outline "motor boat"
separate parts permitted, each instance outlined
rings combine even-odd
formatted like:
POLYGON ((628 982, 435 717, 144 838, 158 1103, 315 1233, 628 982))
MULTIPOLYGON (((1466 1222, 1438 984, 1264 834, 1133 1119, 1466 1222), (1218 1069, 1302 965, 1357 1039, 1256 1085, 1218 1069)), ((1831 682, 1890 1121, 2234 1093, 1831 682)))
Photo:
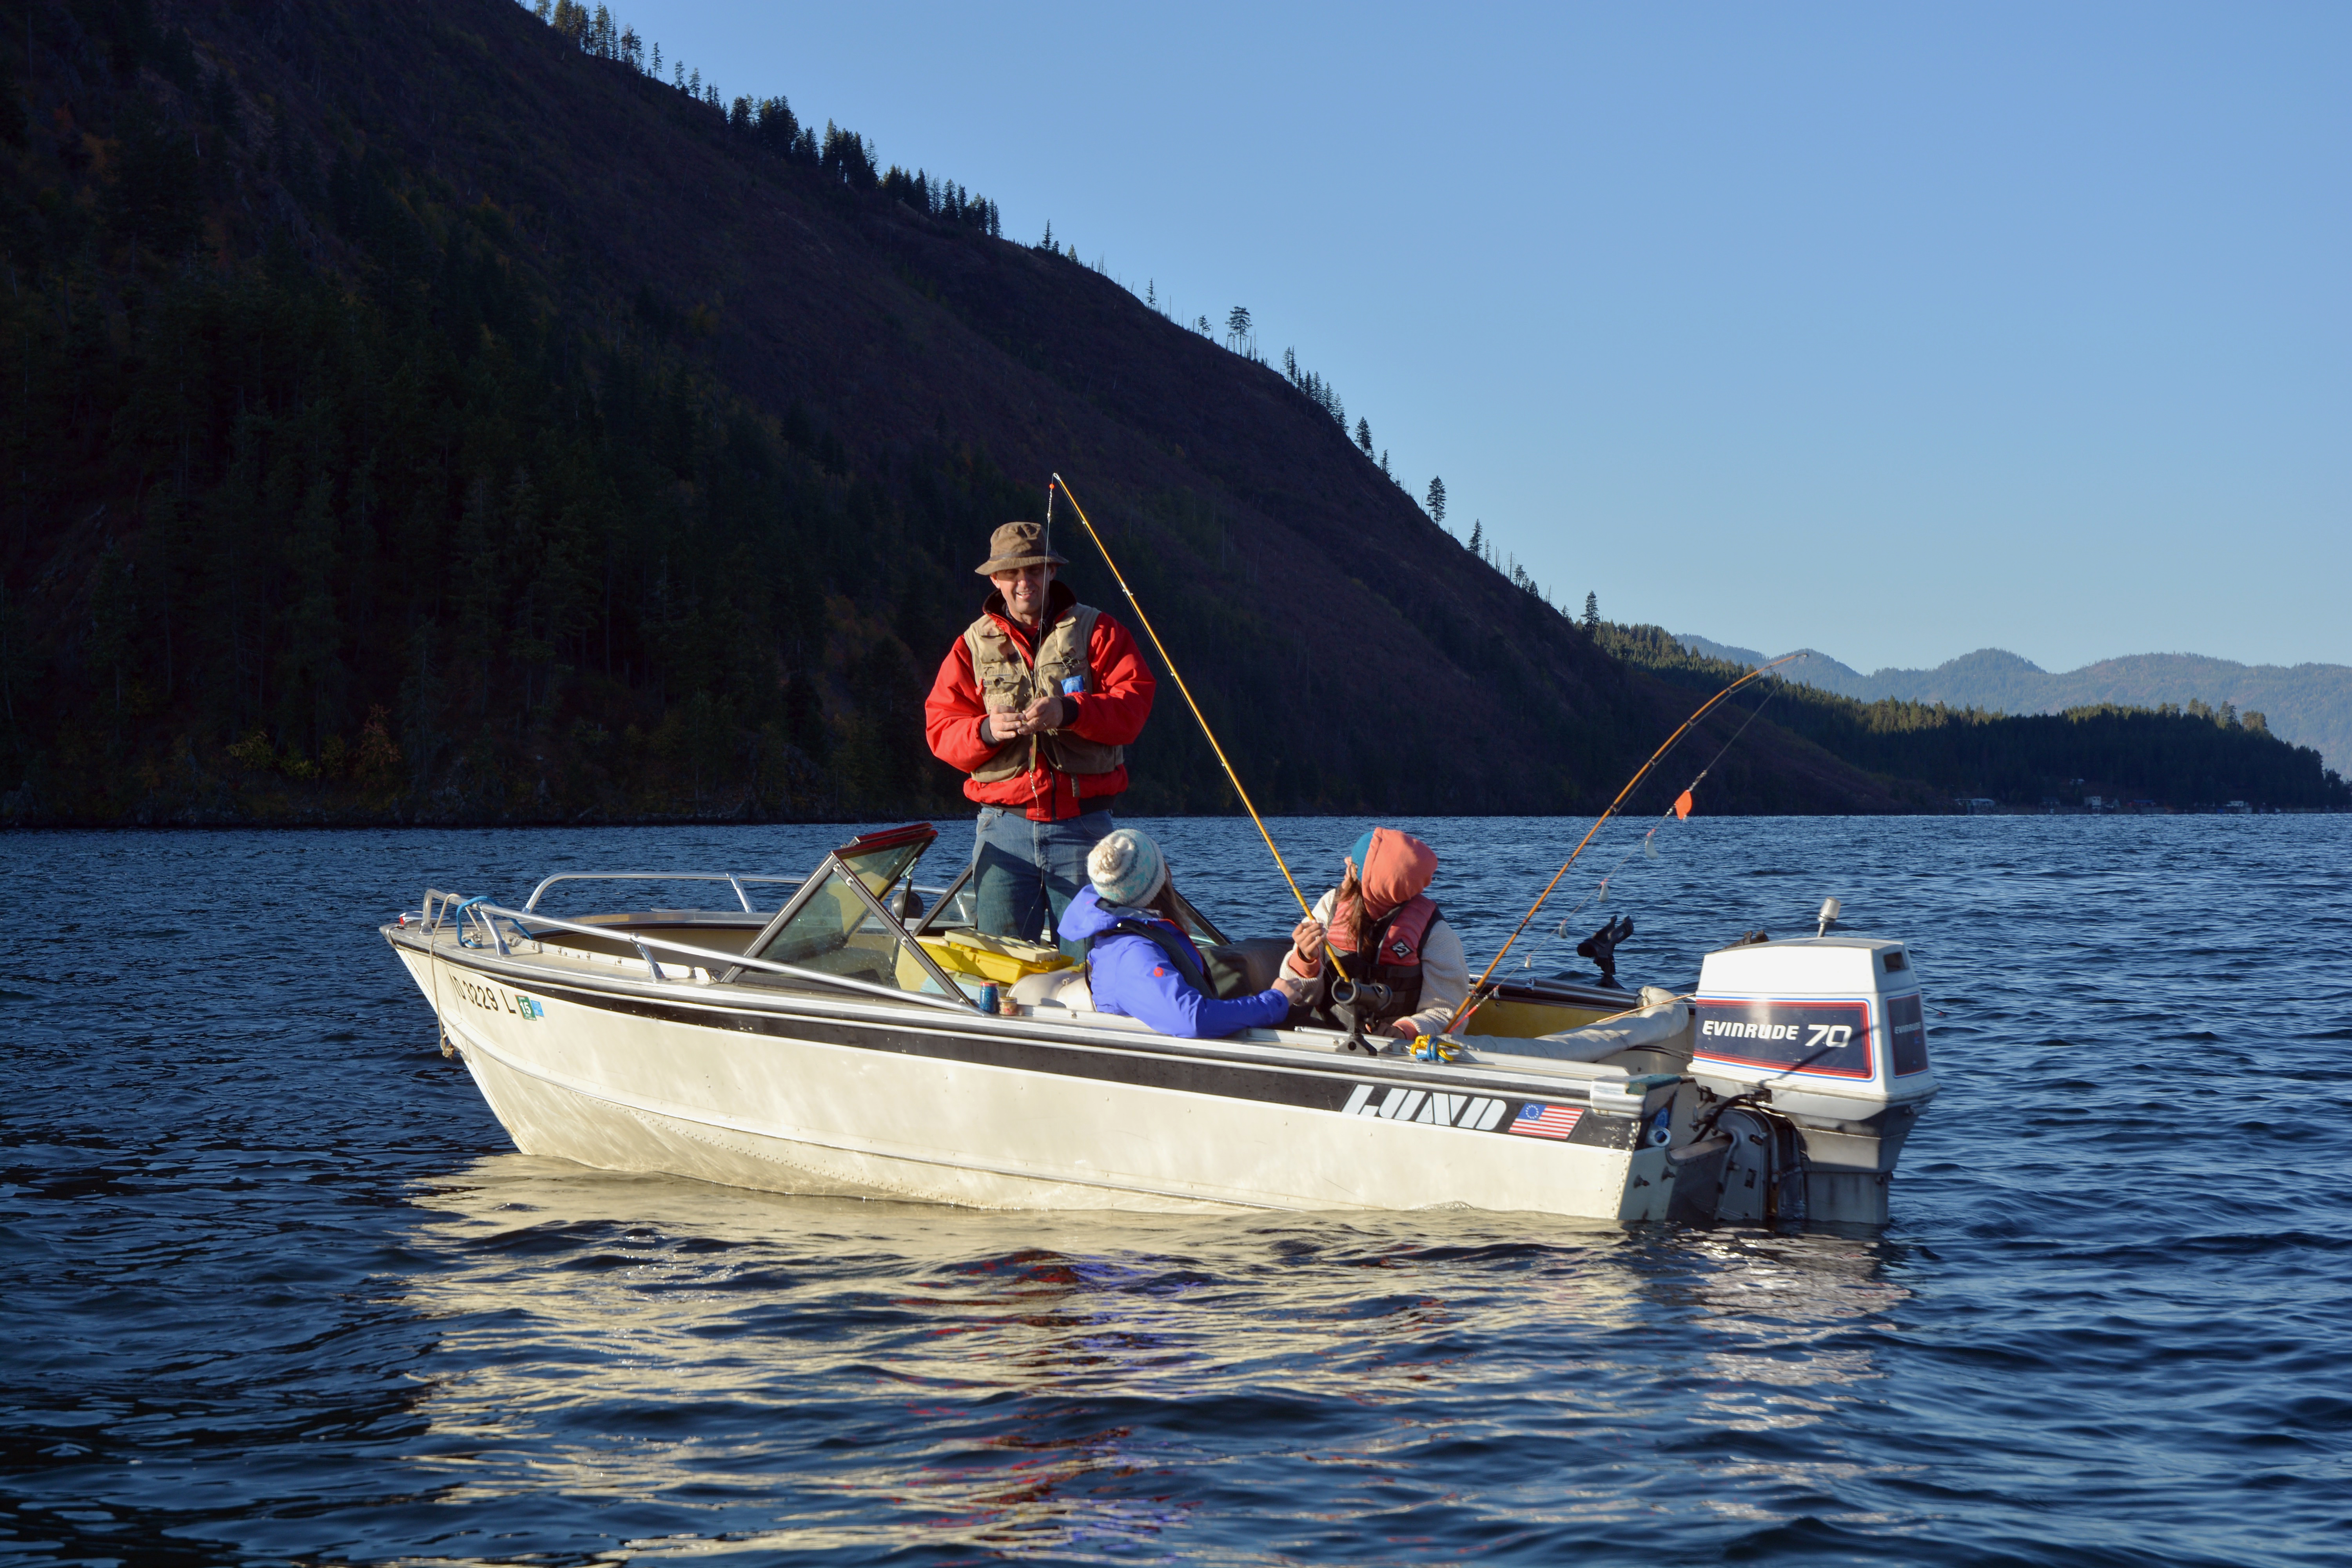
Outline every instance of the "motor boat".
MULTIPOLYGON (((1917 982, 1899 942, 1843 936, 1752 942, 1706 956, 1697 991, 1685 996, 1546 979, 1488 986, 1452 1036, 1368 1038, 1343 1012, 1338 1026, 1252 1029, 1223 1039, 1175 1039, 1092 1006, 1082 961, 977 931, 971 866, 944 888, 913 882, 937 829, 916 824, 855 837, 803 878, 708 872, 564 873, 545 879, 519 910, 437 889, 381 931, 436 1011, 446 1052, 461 1059, 519 1150, 606 1170, 669 1173, 748 1188, 1000 1207, 1143 1210, 1357 1210, 1459 1205, 1607 1221, 1884 1223, 1889 1181, 1903 1142, 1934 1089, 1917 982), (728 889, 735 908, 655 908, 562 919, 541 906, 560 885, 591 880, 728 889)), ((1288 939, 1231 940, 1188 903, 1181 910, 1220 994, 1243 994, 1269 985, 1288 939)))

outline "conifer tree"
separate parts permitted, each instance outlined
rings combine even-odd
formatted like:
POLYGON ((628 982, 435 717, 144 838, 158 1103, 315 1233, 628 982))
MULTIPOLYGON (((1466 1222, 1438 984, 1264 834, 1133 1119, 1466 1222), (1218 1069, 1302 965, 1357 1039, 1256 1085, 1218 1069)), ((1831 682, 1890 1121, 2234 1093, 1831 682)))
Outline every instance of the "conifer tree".
POLYGON ((1373 455, 1375 449, 1368 420, 1360 416, 1357 424, 1354 439, 1358 447, 1369 457, 1373 455))
POLYGON ((1582 624, 1588 633, 1597 633, 1600 624, 1596 592, 1588 592, 1583 610, 1582 624))
POLYGON ((1475 554, 1483 558, 1485 544, 1482 521, 1474 519, 1474 525, 1472 532, 1467 542, 1467 548, 1475 554))
POLYGON ((1446 492, 1441 477, 1433 477, 1427 493, 1426 509, 1433 521, 1442 526, 1444 520, 1446 509, 1446 492))

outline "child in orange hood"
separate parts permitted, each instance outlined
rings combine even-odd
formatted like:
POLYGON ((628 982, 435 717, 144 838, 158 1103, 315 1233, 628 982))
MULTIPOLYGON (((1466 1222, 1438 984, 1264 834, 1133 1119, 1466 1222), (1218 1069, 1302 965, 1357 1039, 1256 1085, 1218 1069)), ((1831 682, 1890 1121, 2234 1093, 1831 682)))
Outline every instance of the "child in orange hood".
POLYGON ((1468 991, 1467 961, 1460 938, 1425 891, 1439 868, 1436 855, 1423 840, 1391 828, 1379 826, 1360 838, 1348 858, 1341 883, 1317 900, 1311 917, 1297 925, 1285 967, 1290 973, 1318 978, 1316 1016, 1330 1022, 1329 989, 1338 976, 1328 958, 1335 952, 1349 979, 1374 981, 1391 989, 1391 1004, 1360 1020, 1367 1031, 1409 1037, 1442 1032, 1468 991))

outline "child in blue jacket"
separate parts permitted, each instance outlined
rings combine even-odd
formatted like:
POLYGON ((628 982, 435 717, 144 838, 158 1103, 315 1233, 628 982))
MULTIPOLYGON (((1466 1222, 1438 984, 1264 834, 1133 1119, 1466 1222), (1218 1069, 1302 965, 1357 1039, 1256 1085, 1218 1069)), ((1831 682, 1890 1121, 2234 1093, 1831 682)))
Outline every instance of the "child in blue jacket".
POLYGON ((1133 1017, 1161 1034, 1188 1038, 1217 1037, 1255 1026, 1277 1026, 1286 1019, 1293 1004, 1311 999, 1312 979, 1301 982, 1286 973, 1277 987, 1235 1001, 1208 995, 1200 953, 1176 924, 1150 907, 1168 885, 1165 861, 1153 840, 1131 828, 1120 827, 1100 840, 1087 857, 1089 883, 1067 906, 1058 929, 1065 941, 1092 941, 1088 979, 1095 1010, 1133 1017))

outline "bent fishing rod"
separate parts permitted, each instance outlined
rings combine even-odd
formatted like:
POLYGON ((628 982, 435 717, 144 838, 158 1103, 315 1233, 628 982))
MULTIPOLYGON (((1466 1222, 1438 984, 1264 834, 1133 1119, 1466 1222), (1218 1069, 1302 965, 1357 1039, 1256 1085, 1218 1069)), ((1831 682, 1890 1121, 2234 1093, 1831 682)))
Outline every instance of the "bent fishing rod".
POLYGON ((1521 961, 1521 969, 1529 969, 1551 937, 1566 937, 1569 922, 1596 895, 1604 900, 1611 880, 1637 852, 1656 858, 1655 836, 1666 820, 1684 821, 1695 807, 1694 793, 1779 694, 1776 689, 1748 712, 1748 716, 1677 797, 1660 814, 1660 822, 1641 837, 1601 879, 1596 888, 1580 899, 1562 919, 1555 931, 1537 943, 1521 961))
MULTIPOLYGON (((1069 499, 1079 521, 1093 541, 1195 718, 1236 794, 1254 822, 1307 920, 1313 920, 1312 908, 1305 899, 1265 825, 1152 624, 1090 520, 1058 472, 1053 474, 1048 504, 1054 487, 1069 499)), ((1324 951, 1340 979, 1348 979, 1347 971, 1326 942, 1324 951)))
POLYGON ((1473 1008, 1502 962, 1588 845, 1650 773, 1695 725, 1738 689, 1772 669, 1804 656, 1802 650, 1750 669, 1710 698, 1676 729, 1630 779, 1572 851, 1448 1019, 1445 1032, 1451 1034, 1473 1008))

